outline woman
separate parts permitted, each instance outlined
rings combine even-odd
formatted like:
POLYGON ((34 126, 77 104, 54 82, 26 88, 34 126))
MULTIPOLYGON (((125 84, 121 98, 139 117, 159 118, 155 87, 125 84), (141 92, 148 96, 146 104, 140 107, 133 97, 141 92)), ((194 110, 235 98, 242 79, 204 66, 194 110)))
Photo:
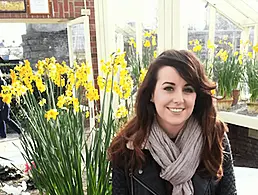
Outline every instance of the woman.
POLYGON ((113 195, 231 195, 236 194, 235 180, 230 145, 226 134, 227 128, 224 123, 217 118, 216 111, 212 102, 212 96, 210 91, 216 87, 205 75, 204 69, 201 63, 193 54, 188 51, 180 50, 168 50, 159 55, 150 66, 145 78, 139 89, 136 100, 136 114, 116 136, 113 140, 108 152, 113 167, 112 174, 113 195))

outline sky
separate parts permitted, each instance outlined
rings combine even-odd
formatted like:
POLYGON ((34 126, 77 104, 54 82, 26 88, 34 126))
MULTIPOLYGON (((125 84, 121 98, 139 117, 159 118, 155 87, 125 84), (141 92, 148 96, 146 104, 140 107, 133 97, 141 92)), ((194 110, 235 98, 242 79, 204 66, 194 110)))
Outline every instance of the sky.
POLYGON ((26 24, 22 23, 0 23, 0 41, 1 43, 4 38, 6 45, 11 45, 14 40, 17 45, 21 44, 22 42, 21 34, 22 35, 26 33, 26 24))

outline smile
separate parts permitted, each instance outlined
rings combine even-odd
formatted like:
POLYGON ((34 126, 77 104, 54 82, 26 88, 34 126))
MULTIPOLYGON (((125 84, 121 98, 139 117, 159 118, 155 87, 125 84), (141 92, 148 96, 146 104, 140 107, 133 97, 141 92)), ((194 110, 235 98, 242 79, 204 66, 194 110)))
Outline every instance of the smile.
POLYGON ((169 108, 170 111, 175 113, 179 113, 183 111, 185 109, 183 108, 169 108))

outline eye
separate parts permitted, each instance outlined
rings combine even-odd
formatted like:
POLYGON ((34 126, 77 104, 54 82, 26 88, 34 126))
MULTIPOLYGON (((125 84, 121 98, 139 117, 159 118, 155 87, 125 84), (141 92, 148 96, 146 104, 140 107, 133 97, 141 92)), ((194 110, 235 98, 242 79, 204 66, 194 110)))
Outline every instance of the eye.
POLYGON ((184 92, 189 93, 194 93, 195 91, 195 89, 191 86, 186 87, 184 88, 184 92))
POLYGON ((174 90, 173 87, 169 86, 168 86, 163 89, 166 91, 173 91, 174 90))

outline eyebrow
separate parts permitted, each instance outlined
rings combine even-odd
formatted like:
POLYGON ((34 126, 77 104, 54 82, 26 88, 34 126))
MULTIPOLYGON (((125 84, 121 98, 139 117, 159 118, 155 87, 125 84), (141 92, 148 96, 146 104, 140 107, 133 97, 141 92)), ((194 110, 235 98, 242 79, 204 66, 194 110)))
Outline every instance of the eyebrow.
POLYGON ((162 85, 168 84, 173 85, 175 85, 175 83, 171 82, 164 82, 162 85))
MULTIPOLYGON (((165 82, 161 85, 169 84, 175 86, 176 84, 172 82, 165 82)), ((183 85, 186 87, 188 86, 193 87, 192 85, 187 83, 188 84, 183 85)))

